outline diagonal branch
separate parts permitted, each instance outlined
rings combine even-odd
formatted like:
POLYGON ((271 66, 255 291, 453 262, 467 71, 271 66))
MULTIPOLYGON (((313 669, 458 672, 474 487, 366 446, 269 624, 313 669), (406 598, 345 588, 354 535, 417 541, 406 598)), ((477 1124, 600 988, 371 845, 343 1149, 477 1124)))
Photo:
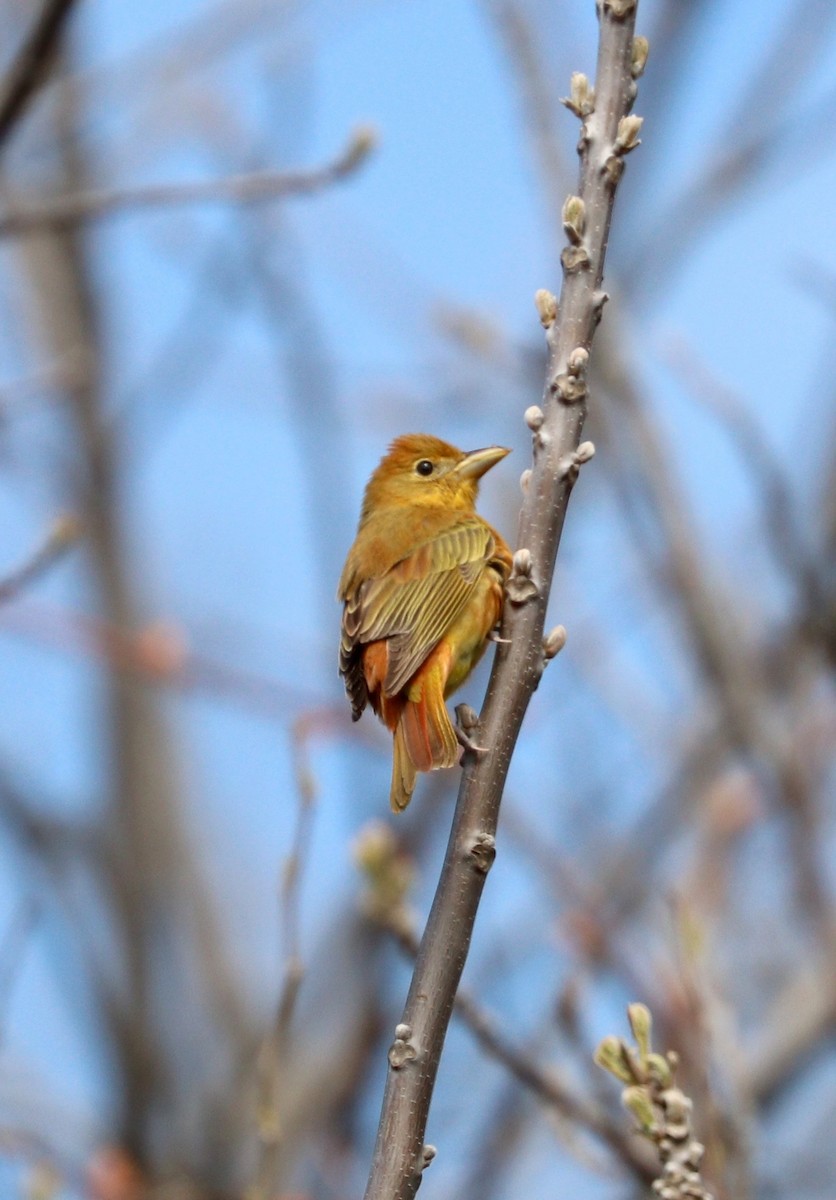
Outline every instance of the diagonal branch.
POLYGON ((554 297, 543 291, 536 297, 549 348, 542 410, 531 407, 525 416, 534 433, 534 467, 524 478, 524 497, 520 520, 520 544, 509 585, 502 634, 509 643, 499 645, 483 714, 474 735, 478 744, 491 749, 481 757, 465 754, 464 772, 442 872, 419 952, 402 1019, 396 1028, 366 1200, 407 1200, 414 1196, 433 1151, 424 1145, 424 1132, 439 1062, 484 883, 495 854, 495 835, 504 783, 522 721, 549 654, 558 648, 558 641, 542 642, 546 610, 557 551, 569 497, 581 464, 591 456, 593 447, 579 443, 586 410, 586 368, 590 347, 606 296, 600 289, 615 193, 626 153, 636 145, 640 119, 629 116, 647 45, 633 40, 637 0, 598 0, 600 29, 594 105, 586 78, 575 74, 568 106, 582 118, 579 194, 564 203, 563 221, 569 241, 562 254, 563 274, 559 311, 554 297))
POLYGON ((23 113, 28 102, 42 81, 46 67, 55 48, 75 0, 46 0, 41 12, 28 35, 0 88, 0 144, 4 142, 23 113))

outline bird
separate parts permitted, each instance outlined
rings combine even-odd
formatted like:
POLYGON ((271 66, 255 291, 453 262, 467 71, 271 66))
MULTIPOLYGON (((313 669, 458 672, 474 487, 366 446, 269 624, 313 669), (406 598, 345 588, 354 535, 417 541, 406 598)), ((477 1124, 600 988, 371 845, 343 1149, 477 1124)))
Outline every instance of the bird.
POLYGON ((408 433, 395 439, 371 476, 365 490, 356 538, 348 553, 337 590, 343 605, 338 665, 356 722, 368 704, 393 735, 393 764, 390 794, 391 808, 398 813, 408 806, 419 773, 454 765, 458 757, 458 739, 445 703, 478 663, 501 616, 513 556, 503 537, 475 511, 479 479, 510 452, 495 445, 465 453, 435 436, 408 433))

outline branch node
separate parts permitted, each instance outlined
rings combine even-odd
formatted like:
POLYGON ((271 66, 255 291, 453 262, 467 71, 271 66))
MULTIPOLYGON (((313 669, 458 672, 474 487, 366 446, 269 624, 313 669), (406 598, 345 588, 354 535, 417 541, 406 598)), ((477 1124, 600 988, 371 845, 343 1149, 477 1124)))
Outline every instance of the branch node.
POLYGON ((553 293, 546 289, 538 289, 535 295, 535 305, 537 309, 540 321, 544 329, 548 329, 553 325, 557 318, 558 312, 558 302, 556 297, 553 293))
POLYGON ((428 1167, 437 1155, 437 1149, 433 1144, 426 1143, 422 1148, 421 1154, 422 1158, 422 1164, 421 1169, 423 1170, 428 1167))
POLYGON ((593 311, 593 316, 596 327, 600 323, 602 316, 604 307, 610 296, 605 291, 599 290, 594 292, 592 297, 593 311))
POLYGON ((572 454, 565 457, 559 465, 560 475, 572 485, 576 482, 581 465, 587 462, 593 457, 595 450, 593 443, 588 441, 581 444, 572 454))
POLYGON ((603 171, 607 175, 609 183, 615 188, 624 172, 624 162, 617 152, 608 156, 603 165, 603 171))
POLYGON ((457 739, 464 751, 472 753, 477 756, 488 753, 488 748, 476 744, 473 738, 479 727, 479 717, 475 710, 469 705, 465 703, 459 703, 455 708, 456 722, 454 726, 454 731, 457 739))
POLYGON ((632 15, 636 8, 637 4, 637 0, 597 0, 598 11, 610 14, 615 19, 621 21, 632 15))
POLYGON ((469 851, 470 856, 474 863, 476 869, 479 873, 487 874, 494 862, 496 853, 496 847, 495 838, 490 834, 482 832, 477 834, 474 842, 469 851))
MULTIPOLYGON (((587 251, 583 245, 571 245, 565 247, 561 254, 561 262, 565 273, 570 275, 589 267, 590 259, 587 251)), ((616 163, 621 160, 615 159, 616 163)))
POLYGON ((562 98, 560 102, 576 115, 582 121, 594 111, 595 97, 594 89, 590 85, 588 77, 583 72, 576 72, 571 75, 570 88, 570 96, 562 98))
POLYGON ((574 404, 584 400, 588 392, 586 381, 583 375, 566 372, 557 376, 554 382, 554 390, 562 402, 568 405, 574 404))
POLYGON ((417 1052, 411 1040, 412 1036, 412 1027, 401 1022, 395 1029, 395 1039, 388 1053, 388 1060, 392 1070, 400 1070, 409 1062, 416 1058, 417 1052))

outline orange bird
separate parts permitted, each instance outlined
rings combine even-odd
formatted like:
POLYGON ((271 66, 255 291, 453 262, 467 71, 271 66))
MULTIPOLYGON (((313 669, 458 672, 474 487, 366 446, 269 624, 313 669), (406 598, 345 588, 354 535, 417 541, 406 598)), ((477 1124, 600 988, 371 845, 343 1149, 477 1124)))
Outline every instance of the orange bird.
POLYGON ((479 478, 510 451, 496 446, 465 453, 430 435, 408 434, 394 441, 366 486, 357 536, 348 554, 339 585, 339 598, 344 602, 339 665, 351 703, 353 720, 359 719, 368 701, 395 738, 390 800, 393 811, 405 809, 414 790, 417 772, 452 766, 458 758, 457 739, 444 700, 464 682, 484 652, 489 634, 500 619, 505 584, 513 561, 505 539, 474 511, 479 478))

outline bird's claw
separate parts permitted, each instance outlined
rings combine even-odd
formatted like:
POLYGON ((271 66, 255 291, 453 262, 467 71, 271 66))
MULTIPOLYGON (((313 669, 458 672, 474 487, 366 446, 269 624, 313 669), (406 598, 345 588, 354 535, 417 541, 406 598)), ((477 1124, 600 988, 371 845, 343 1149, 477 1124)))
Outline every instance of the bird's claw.
POLYGON ((511 644, 511 639, 501 637, 498 631, 494 629, 489 632, 487 636, 488 640, 498 644, 511 644))
POLYGON ((460 704, 455 707, 456 721, 453 727, 457 740, 465 752, 470 752, 478 756, 488 753, 488 748, 477 745, 472 738, 470 733, 478 727, 478 717, 474 710, 468 704, 460 704))

